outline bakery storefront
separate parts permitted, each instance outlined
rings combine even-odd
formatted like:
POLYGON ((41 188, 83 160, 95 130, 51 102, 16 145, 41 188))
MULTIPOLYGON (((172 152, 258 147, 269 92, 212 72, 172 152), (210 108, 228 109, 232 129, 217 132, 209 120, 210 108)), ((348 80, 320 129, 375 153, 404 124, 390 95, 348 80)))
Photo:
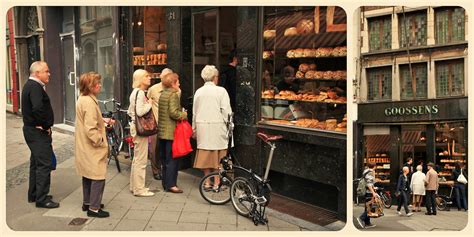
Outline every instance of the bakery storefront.
MULTIPOLYGON (((191 118, 193 94, 203 83, 199 73, 206 64, 214 64, 221 70, 227 63, 229 52, 236 50, 239 62, 237 67, 235 117, 235 152, 242 165, 260 173, 264 168, 269 150, 255 135, 259 131, 283 135, 284 139, 278 142, 269 176, 271 180, 274 193, 329 210, 340 219, 345 219, 346 212, 346 15, 342 8, 334 7, 120 7, 120 45, 120 93, 118 97, 127 104, 133 70, 143 67, 152 73, 155 83, 159 82, 159 72, 166 66, 179 73, 182 93, 181 103, 189 112, 191 118)), ((182 169, 193 167, 193 154, 181 160, 182 169)))
POLYGON ((367 162, 376 162, 376 183, 394 190, 401 170, 408 157, 413 159, 414 169, 417 165, 422 164, 424 173, 428 162, 433 162, 440 178, 440 193, 449 192, 448 185, 453 183, 451 175, 456 162, 467 163, 468 146, 467 141, 467 97, 403 102, 387 102, 364 104, 360 104, 358 108, 359 118, 357 122, 358 128, 354 140, 358 145, 355 167, 357 167, 357 173, 361 173, 367 162))

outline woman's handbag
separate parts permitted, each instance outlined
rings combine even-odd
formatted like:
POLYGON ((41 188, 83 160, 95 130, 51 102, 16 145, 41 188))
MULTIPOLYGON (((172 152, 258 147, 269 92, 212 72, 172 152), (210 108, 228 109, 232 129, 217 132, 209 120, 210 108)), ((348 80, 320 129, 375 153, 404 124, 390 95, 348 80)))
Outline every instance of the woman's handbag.
POLYGON ((191 125, 189 124, 187 120, 182 120, 184 121, 178 121, 175 130, 174 135, 174 139, 172 145, 172 158, 178 158, 186 155, 193 151, 192 147, 190 143, 190 139, 193 133, 191 125))
POLYGON ((144 136, 142 137, 154 135, 158 133, 157 123, 156 122, 152 109, 149 110, 146 114, 142 116, 138 116, 136 111, 137 101, 139 90, 138 90, 136 95, 135 104, 135 120, 136 132, 138 136, 144 136))
POLYGON ((467 180, 463 174, 462 172, 462 168, 459 177, 458 175, 457 182, 464 184, 467 184, 468 181, 467 180))

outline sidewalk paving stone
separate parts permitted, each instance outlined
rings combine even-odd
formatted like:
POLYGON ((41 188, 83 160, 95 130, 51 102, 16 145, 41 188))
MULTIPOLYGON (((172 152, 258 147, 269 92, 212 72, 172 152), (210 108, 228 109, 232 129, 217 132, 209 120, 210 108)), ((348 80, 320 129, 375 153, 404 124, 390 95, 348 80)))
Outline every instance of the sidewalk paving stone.
POLYGON ((209 215, 208 222, 208 223, 219 224, 233 224, 237 222, 237 214, 216 214, 212 213, 209 215))
POLYGON ((190 223, 184 223, 164 222, 152 222, 154 223, 149 223, 147 227, 146 226, 146 230, 153 231, 204 231, 206 228, 206 224, 190 223))
POLYGON ((116 231, 143 231, 148 223, 146 220, 140 220, 126 219, 122 219, 117 225, 114 229, 116 231))
POLYGON ((209 213, 195 212, 185 212, 183 211, 179 219, 178 223, 199 223, 206 224, 208 221, 209 213))
POLYGON ((184 206, 184 203, 166 203, 164 204, 161 202, 156 209, 158 211, 177 211, 181 212, 184 206))
POLYGON ((84 227, 82 230, 89 231, 111 231, 115 229, 115 228, 121 220, 122 219, 117 219, 113 218, 113 216, 108 217, 110 218, 93 218, 92 222, 85 226, 84 227))
POLYGON ((151 210, 134 210, 130 209, 126 214, 123 219, 136 220, 149 220, 153 214, 153 211, 151 210))
POLYGON ((207 226, 206 230, 209 231, 237 231, 237 226, 234 224, 213 224, 209 223, 207 226))
POLYGON ((152 217, 151 218, 150 222, 164 222, 162 221, 168 222, 172 222, 177 223, 180 217, 182 212, 174 211, 155 211, 152 217))

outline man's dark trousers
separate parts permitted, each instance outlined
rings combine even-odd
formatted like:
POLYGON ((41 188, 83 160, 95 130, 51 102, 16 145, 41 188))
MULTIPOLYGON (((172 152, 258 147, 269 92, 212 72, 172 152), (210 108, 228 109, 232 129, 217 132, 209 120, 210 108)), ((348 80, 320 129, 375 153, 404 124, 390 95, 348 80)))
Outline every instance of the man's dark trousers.
POLYGON ((36 200, 36 203, 43 203, 47 202, 46 197, 50 189, 50 176, 52 165, 52 138, 47 131, 24 125, 23 130, 24 137, 31 152, 30 161, 30 171, 28 195, 28 200, 31 201, 36 200))

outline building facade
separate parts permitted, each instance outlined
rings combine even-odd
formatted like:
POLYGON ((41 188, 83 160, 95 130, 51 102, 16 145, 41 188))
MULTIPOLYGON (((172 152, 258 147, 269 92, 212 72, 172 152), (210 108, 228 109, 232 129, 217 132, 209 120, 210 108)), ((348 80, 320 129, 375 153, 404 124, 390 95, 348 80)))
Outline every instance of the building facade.
POLYGON ((394 188, 403 165, 409 157, 414 159, 414 166, 422 164, 425 172, 427 162, 434 162, 441 178, 441 190, 446 192, 445 187, 453 182, 451 175, 456 162, 467 163, 468 148, 467 144, 468 78, 468 19, 465 10, 460 7, 421 7, 413 8, 401 7, 361 7, 358 13, 359 21, 356 26, 360 34, 358 43, 359 57, 354 61, 357 65, 355 98, 358 105, 358 117, 355 124, 354 143, 356 148, 354 159, 354 178, 359 177, 367 161, 376 162, 376 179, 379 184, 394 188))

